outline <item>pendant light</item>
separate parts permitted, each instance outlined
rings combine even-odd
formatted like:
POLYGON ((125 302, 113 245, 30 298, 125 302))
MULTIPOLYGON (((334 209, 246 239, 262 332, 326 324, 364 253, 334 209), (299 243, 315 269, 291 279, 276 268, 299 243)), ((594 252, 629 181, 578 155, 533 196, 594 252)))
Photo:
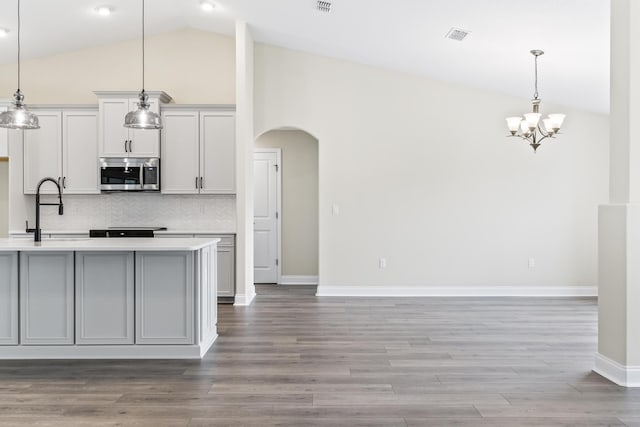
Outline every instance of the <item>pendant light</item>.
POLYGON ((142 89, 139 95, 139 101, 137 110, 129 112, 125 117, 124 127, 138 129, 163 129, 159 115, 149 109, 150 105, 148 101, 148 96, 145 91, 144 87, 145 63, 145 45, 144 41, 145 31, 144 27, 145 7, 145 0, 142 0, 142 89))
POLYGON ((37 116, 33 113, 27 110, 26 105, 23 103, 24 97, 20 89, 20 4, 20 0, 17 0, 18 10, 17 16, 18 20, 17 29, 17 41, 18 47, 17 51, 18 55, 17 66, 18 70, 17 89, 13 96, 14 97, 13 106, 9 107, 8 111, 0 113, 0 127, 14 129, 39 129, 39 121, 37 116))

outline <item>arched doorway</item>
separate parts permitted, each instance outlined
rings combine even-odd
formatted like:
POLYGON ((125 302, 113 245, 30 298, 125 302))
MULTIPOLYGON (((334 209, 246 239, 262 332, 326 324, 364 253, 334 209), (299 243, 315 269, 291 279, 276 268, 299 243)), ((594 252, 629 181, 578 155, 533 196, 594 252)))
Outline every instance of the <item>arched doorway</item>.
POLYGON ((308 132, 295 128, 279 128, 262 133, 255 141, 254 174, 254 283, 270 283, 288 285, 318 285, 318 229, 318 140, 308 132), (269 225, 275 227, 273 236, 276 240, 275 250, 268 234, 269 225), (273 205, 277 213, 271 217, 272 211, 268 208, 273 205), (275 187, 277 194, 271 195, 269 189, 275 187))

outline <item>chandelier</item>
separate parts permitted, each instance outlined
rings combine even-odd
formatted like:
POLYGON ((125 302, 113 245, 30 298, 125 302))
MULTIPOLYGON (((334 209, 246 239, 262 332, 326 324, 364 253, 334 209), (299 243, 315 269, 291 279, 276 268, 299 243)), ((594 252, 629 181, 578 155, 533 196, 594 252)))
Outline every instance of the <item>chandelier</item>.
POLYGON ((522 117, 510 117, 506 118, 507 124, 511 137, 518 137, 528 142, 534 150, 536 152, 542 141, 547 138, 554 138, 559 132, 565 118, 565 114, 549 114, 548 118, 542 119, 538 109, 541 101, 538 97, 538 57, 545 53, 541 50, 531 50, 530 53, 534 56, 535 70, 535 86, 534 97, 532 100, 532 112, 524 114, 522 117))

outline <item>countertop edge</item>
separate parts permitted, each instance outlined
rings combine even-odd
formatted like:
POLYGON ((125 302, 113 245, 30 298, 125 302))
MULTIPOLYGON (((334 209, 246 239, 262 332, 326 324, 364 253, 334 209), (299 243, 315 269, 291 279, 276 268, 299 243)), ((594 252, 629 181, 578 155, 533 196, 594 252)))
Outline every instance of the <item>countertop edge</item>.
POLYGON ((0 252, 48 252, 72 251, 77 252, 102 252, 125 251, 153 252, 184 251, 196 251, 210 245, 217 244, 222 240, 218 238, 182 238, 170 239, 136 238, 98 239, 73 239, 69 240, 59 239, 47 239, 37 245, 34 241, 21 238, 5 238, 0 240, 0 252))

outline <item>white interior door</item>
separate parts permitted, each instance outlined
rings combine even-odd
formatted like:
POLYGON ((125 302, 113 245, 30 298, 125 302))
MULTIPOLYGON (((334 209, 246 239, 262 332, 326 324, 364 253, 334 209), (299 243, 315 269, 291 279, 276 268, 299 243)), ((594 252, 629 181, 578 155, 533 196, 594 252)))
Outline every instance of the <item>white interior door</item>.
POLYGON ((278 228, 279 208, 278 182, 280 149, 259 149, 254 152, 254 283, 278 283, 279 247, 279 232, 278 228))

